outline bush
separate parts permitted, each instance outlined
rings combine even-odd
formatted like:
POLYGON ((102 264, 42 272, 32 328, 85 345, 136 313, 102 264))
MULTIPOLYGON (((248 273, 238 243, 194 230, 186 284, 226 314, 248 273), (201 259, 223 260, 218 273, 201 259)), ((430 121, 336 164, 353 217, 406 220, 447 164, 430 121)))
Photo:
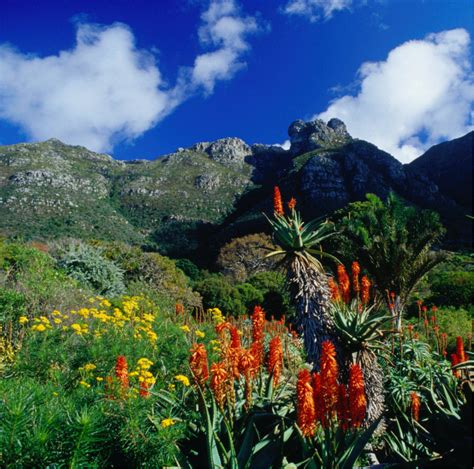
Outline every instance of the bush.
POLYGON ((183 271, 186 276, 193 281, 194 281, 198 280, 200 275, 200 271, 198 267, 191 261, 188 259, 179 259, 175 261, 176 265, 176 267, 183 271))
POLYGON ((60 255, 58 264, 63 268, 70 277, 75 279, 93 290, 100 295, 115 296, 125 293, 125 288, 123 271, 112 261, 104 257, 102 249, 79 242, 75 242, 69 244, 60 255))
POLYGON ((78 282, 67 276, 57 265, 54 259, 48 254, 30 246, 15 242, 0 242, 0 287, 3 291, 3 300, 5 308, 16 308, 29 314, 39 310, 51 310, 57 308, 73 308, 84 301, 91 293, 86 289, 81 289, 78 282), (19 303, 23 302, 23 308, 19 303))
POLYGON ((10 322, 16 323, 19 317, 26 314, 26 309, 25 302, 26 304, 25 296, 21 293, 11 289, 1 288, 0 286, 0 325, 4 325, 10 322))
POLYGON ((195 290, 202 296, 203 306, 205 309, 219 307, 225 315, 236 315, 245 314, 246 310, 241 300, 239 291, 233 286, 220 274, 210 274, 201 281, 196 282, 195 286, 195 290))
POLYGON ((122 243, 101 243, 100 245, 106 257, 117 264, 124 271, 124 277, 127 288, 131 288, 132 285, 139 283, 146 286, 147 292, 154 292, 153 295, 165 296, 172 303, 179 302, 191 306, 201 306, 201 297, 193 291, 191 287, 189 278, 179 269, 174 261, 157 253, 151 252, 143 252, 139 247, 132 247, 122 243))
POLYGON ((467 306, 474 304, 474 271, 453 271, 449 272, 445 272, 438 275, 432 280, 431 287, 432 296, 430 297, 430 301, 438 305, 450 305, 456 307, 467 306))

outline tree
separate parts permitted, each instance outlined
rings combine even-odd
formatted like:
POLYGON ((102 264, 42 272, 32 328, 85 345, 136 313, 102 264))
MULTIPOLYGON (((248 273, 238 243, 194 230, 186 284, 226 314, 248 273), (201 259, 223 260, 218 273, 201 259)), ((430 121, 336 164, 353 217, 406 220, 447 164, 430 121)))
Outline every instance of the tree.
POLYGON ((233 239, 222 247, 218 255, 217 264, 220 270, 226 277, 230 277, 234 282, 244 282, 250 277, 260 272, 270 270, 274 264, 273 260, 265 257, 275 247, 272 242, 271 237, 263 233, 256 233, 233 239))
POLYGON ((373 194, 366 194, 367 201, 351 203, 346 208, 336 214, 336 225, 340 234, 338 238, 343 256, 358 260, 362 267, 366 269, 382 293, 395 292, 395 301, 390 300, 391 309, 395 312, 398 328, 401 324, 401 317, 411 292, 423 276, 446 257, 442 252, 435 252, 431 249, 441 238, 445 231, 441 224, 437 213, 405 205, 401 199, 391 192, 385 202, 373 194))
POLYGON ((330 340, 337 346, 337 340, 334 330, 334 322, 329 310, 329 299, 328 280, 321 262, 315 256, 336 259, 327 253, 322 251, 320 247, 321 242, 335 233, 331 224, 317 220, 305 224, 300 215, 295 209, 296 200, 292 199, 289 203, 290 214, 285 216, 279 188, 275 186, 274 199, 274 219, 268 219, 273 229, 273 239, 278 248, 268 256, 280 258, 280 265, 286 269, 286 280, 292 301, 297 313, 297 324, 303 332, 304 343, 308 362, 312 362, 316 366, 320 363, 321 347, 323 341, 330 340))

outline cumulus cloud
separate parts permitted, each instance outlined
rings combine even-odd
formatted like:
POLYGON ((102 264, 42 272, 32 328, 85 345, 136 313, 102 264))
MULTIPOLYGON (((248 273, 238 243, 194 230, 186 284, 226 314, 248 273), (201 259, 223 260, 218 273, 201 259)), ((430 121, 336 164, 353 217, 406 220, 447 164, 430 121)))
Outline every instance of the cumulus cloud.
POLYGON ((256 18, 243 16, 233 0, 211 0, 208 8, 202 15, 202 23, 199 29, 199 39, 203 47, 211 50, 198 56, 186 74, 182 75, 175 86, 168 86, 162 77, 154 57, 150 52, 137 48, 132 31, 124 24, 115 24, 108 26, 81 24, 77 25, 76 44, 72 49, 61 51, 56 55, 41 57, 24 54, 5 44, 0 45, 0 118, 15 124, 22 128, 32 140, 42 140, 55 137, 71 144, 80 144, 97 151, 110 151, 115 143, 126 139, 132 140, 151 128, 191 95, 202 90, 208 94, 212 92, 218 80, 229 80, 245 64, 242 59, 243 55, 249 48, 247 36, 258 29, 256 18))
POLYGON ((255 18, 241 15, 239 9, 233 0, 216 0, 211 3, 207 11, 203 13, 202 18, 203 23, 199 30, 199 38, 202 45, 216 47, 216 50, 202 54, 196 57, 191 75, 193 86, 202 86, 208 94, 212 92, 217 81, 231 79, 237 71, 246 65, 242 58, 243 54, 249 49, 248 36, 258 31, 259 27, 255 18))
POLYGON ((320 20, 327 20, 331 18, 335 12, 350 8, 352 4, 352 0, 290 0, 283 8, 284 14, 302 16, 312 22, 316 22, 320 20))
POLYGON ((392 50, 385 61, 365 63, 359 68, 360 87, 357 95, 345 95, 333 101, 326 111, 314 116, 326 120, 335 117, 342 119, 353 136, 370 141, 397 157, 401 162, 409 162, 421 154, 430 146, 442 140, 456 138, 473 129, 474 82, 469 50, 470 40, 468 32, 462 28, 428 35, 425 39, 408 41, 392 50))

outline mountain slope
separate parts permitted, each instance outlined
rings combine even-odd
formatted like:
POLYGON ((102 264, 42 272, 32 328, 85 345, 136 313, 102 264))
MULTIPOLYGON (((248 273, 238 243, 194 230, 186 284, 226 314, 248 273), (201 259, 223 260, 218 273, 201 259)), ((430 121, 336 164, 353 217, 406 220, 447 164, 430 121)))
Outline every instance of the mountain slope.
POLYGON ((466 226, 462 226, 465 209, 449 197, 449 191, 440 192, 437 184, 424 174, 424 170, 405 165, 368 142, 352 139, 341 120, 333 119, 326 124, 319 120, 311 122, 295 121, 289 128, 291 147, 288 152, 278 147, 257 144, 250 146, 238 138, 226 138, 211 142, 202 142, 155 160, 117 161, 109 156, 92 152, 82 147, 66 145, 54 139, 42 143, 13 145, 0 147, 0 234, 30 238, 55 238, 64 236, 116 240, 148 245, 173 256, 186 256, 200 248, 213 247, 235 235, 267 229, 261 212, 271 210, 271 193, 275 184, 280 184, 286 197, 297 196, 299 207, 307 217, 326 214, 372 192, 384 198, 392 189, 411 203, 440 211, 456 239, 465 240, 469 237, 466 226))
POLYGON ((465 136, 446 142, 441 143, 432 147, 420 157, 416 159, 407 166, 414 171, 418 173, 423 174, 437 184, 441 192, 446 196, 451 198, 459 204, 467 208, 472 212, 472 193, 473 149, 474 130, 465 136))

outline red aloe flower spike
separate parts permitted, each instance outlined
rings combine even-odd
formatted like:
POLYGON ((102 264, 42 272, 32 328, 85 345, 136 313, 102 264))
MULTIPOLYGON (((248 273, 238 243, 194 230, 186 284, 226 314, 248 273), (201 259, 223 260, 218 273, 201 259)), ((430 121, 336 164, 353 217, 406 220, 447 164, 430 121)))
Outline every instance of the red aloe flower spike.
POLYGON ((411 413, 414 420, 419 421, 420 404, 421 404, 419 395, 414 391, 412 391, 410 395, 411 401, 411 413))
POLYGON ((324 341, 322 344, 320 364, 321 364, 321 384, 322 396, 324 404, 324 412, 327 419, 330 419, 335 411, 338 397, 338 383, 337 381, 339 372, 336 357, 336 351, 334 345, 331 341, 324 341))
POLYGON ((279 187, 275 185, 274 190, 274 194, 273 198, 274 210, 277 215, 282 216, 284 215, 284 211, 282 199, 279 187))
POLYGON ((199 343, 200 344, 194 344, 190 351, 191 353, 189 360, 190 367, 196 384, 202 388, 207 380, 209 376, 207 354, 206 350, 203 344, 199 343))
POLYGON ((356 363, 350 366, 349 375, 349 399, 351 422, 352 427, 360 427, 365 417, 367 402, 365 392, 365 388, 362 369, 356 363))
POLYGON ((311 436, 314 434, 316 425, 315 416, 316 418, 313 396, 313 389, 311 385, 311 377, 310 372, 306 369, 299 371, 297 385, 297 424, 304 436, 311 436))

